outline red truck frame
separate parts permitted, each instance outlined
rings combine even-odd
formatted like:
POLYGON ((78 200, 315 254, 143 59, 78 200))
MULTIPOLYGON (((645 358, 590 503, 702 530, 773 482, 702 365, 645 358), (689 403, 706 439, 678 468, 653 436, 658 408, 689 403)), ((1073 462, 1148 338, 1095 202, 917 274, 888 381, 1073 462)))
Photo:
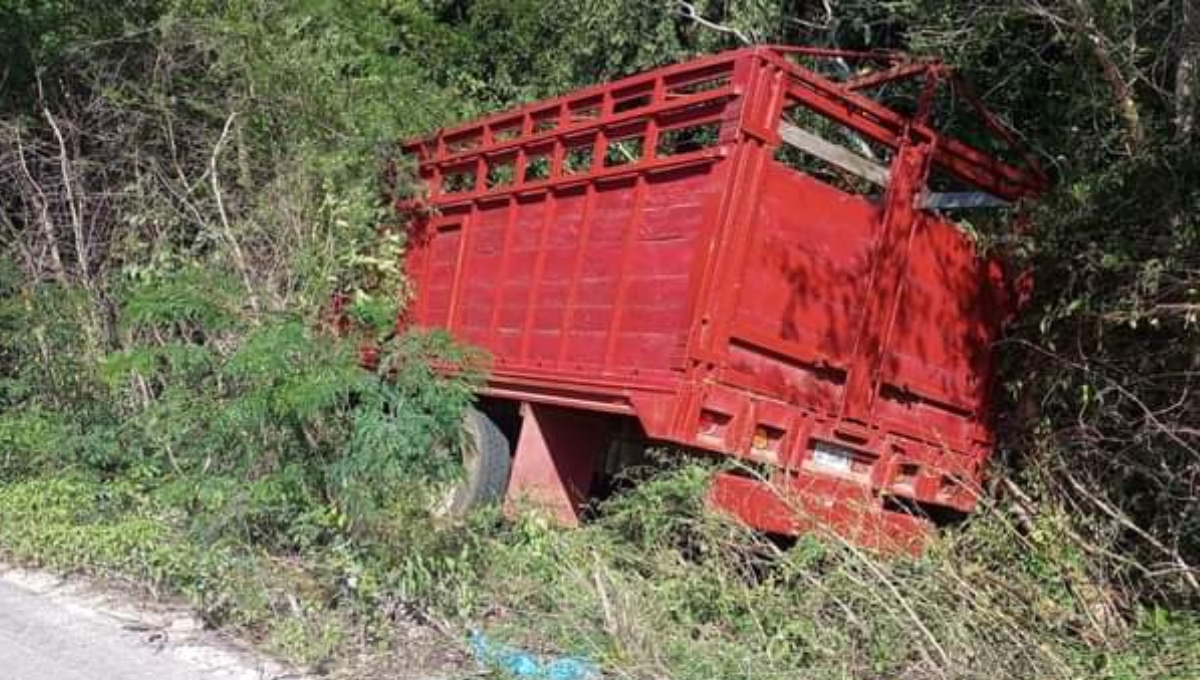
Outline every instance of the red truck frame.
POLYGON ((763 531, 792 534, 820 525, 865 546, 920 542, 935 518, 974 509, 993 442, 989 413, 994 343, 1017 295, 998 261, 981 256, 973 239, 947 217, 949 210, 1010 205, 1044 191, 1047 179, 1009 133, 937 61, 909 60, 895 54, 761 46, 696 59, 473 121, 404 143, 428 192, 399 206, 410 214, 407 268, 415 293, 401 324, 442 329, 489 352, 493 360, 481 398, 497 421, 507 420, 515 450, 507 496, 526 498, 573 522, 595 478, 621 462, 619 431, 747 462, 713 478, 712 503, 763 531), (1005 162, 931 127, 936 96, 950 88, 973 106, 985 138, 1016 158, 1005 162), (867 95, 907 86, 916 92, 905 114, 867 95), (837 80, 817 73, 822 60, 854 74, 837 80), (934 191, 949 182, 965 191, 934 191))

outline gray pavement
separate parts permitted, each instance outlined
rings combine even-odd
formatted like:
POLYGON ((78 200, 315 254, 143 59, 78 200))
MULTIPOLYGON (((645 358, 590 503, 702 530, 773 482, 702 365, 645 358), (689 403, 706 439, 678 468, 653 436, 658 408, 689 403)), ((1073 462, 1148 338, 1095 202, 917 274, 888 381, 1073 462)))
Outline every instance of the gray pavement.
POLYGON ((87 588, 70 585, 43 575, 0 569, 0 680, 261 680, 300 677, 283 672, 277 665, 236 649, 207 632, 186 612, 135 606, 87 588))

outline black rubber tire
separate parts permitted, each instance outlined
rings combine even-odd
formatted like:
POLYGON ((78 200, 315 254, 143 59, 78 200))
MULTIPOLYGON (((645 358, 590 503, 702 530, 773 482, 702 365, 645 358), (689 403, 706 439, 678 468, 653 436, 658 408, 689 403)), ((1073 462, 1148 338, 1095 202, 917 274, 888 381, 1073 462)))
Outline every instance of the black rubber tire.
POLYGON ((448 519, 461 519, 477 509, 500 503, 503 499, 507 489, 511 467, 511 455, 509 441, 492 419, 476 408, 469 408, 464 416, 462 454, 463 476, 447 493, 435 514, 448 519))

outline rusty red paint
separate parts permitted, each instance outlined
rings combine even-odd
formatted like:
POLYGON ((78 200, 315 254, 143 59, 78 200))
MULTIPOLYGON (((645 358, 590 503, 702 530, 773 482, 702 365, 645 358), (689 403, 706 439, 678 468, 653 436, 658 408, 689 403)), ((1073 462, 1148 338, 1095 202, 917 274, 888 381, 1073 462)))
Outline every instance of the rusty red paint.
MULTIPOLYGON (((461 125, 407 143, 428 190, 424 211, 401 205, 413 215, 406 266, 417 294, 405 322, 444 329, 487 350, 495 358, 484 394, 515 401, 637 417, 648 437, 763 463, 773 470, 772 486, 804 498, 825 524, 920 534, 925 523, 887 509, 889 496, 969 512, 975 505, 993 438, 988 413, 994 342, 1016 296, 996 262, 980 258, 971 240, 950 222, 918 205, 931 170, 1012 201, 1036 195, 1047 183, 1037 166, 1006 164, 931 128, 922 115, 910 118, 863 95, 873 84, 921 78, 924 100, 950 73, 938 62, 906 62, 892 54, 855 55, 882 64, 880 74, 837 83, 788 60, 795 48, 754 47, 675 65, 461 125), (891 151, 888 186, 879 198, 849 193, 777 162, 780 116, 799 105, 891 151), (664 142, 689 134, 700 140, 667 149, 664 142), (821 458, 815 450, 844 451, 821 458)), ((795 531, 805 525, 753 480, 718 481, 713 498, 760 529, 795 531)), ((537 479, 517 450, 516 468, 537 479)))

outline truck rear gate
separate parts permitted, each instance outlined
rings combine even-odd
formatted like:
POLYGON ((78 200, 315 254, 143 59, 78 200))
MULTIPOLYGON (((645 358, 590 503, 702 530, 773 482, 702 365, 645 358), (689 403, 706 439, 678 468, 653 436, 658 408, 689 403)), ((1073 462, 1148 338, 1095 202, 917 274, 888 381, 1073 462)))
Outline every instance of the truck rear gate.
MULTIPOLYGON (((725 473, 714 478, 711 500, 763 531, 794 533, 818 523, 866 545, 919 539, 927 526, 922 511, 973 509, 992 442, 988 411, 993 342, 1012 304, 1011 286, 997 262, 978 256, 973 240, 937 212, 940 206, 1003 205, 1040 192, 1046 181, 1034 165, 1004 163, 929 127, 932 96, 952 76, 937 62, 907 62, 889 54, 855 54, 797 48, 753 47, 671 66, 461 125, 406 144, 428 191, 410 226, 407 268, 417 293, 403 323, 442 328, 492 354, 493 362, 483 396, 522 405, 509 497, 526 496, 573 521, 608 442, 611 418, 635 418, 648 438, 743 459, 762 474, 725 473), (863 95, 874 88, 916 79, 921 93, 914 115, 903 115, 863 95), (837 57, 878 68, 855 79, 834 82, 795 61, 837 57), (933 194, 926 187, 934 172, 970 188, 967 193, 933 194)), ((987 128, 1011 146, 1012 138, 979 107, 987 128)))

